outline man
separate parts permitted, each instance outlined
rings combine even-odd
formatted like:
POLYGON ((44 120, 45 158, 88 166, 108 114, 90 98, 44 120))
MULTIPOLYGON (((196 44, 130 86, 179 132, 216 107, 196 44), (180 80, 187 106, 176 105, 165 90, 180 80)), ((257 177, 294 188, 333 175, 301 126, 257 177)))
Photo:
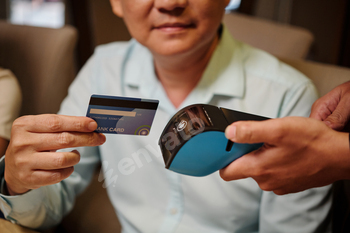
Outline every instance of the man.
POLYGON ((226 131, 226 136, 234 142, 247 143, 265 142, 264 146, 260 149, 244 156, 236 161, 232 163, 220 172, 221 177, 225 180, 233 180, 251 177, 257 181, 262 189, 268 191, 273 191, 277 194, 284 194, 296 192, 315 187, 319 187, 330 184, 338 180, 350 179, 350 161, 349 132, 337 132, 343 130, 349 121, 350 115, 350 81, 337 87, 314 103, 310 117, 315 119, 290 117, 279 119, 275 119, 264 122, 237 122, 228 127, 226 131))
POLYGON ((28 227, 42 229, 56 224, 72 207, 75 196, 86 187, 97 164, 102 161, 105 177, 105 186, 125 232, 289 232, 293 231, 302 232, 325 231, 329 230, 330 187, 315 189, 291 196, 280 197, 271 192, 263 192, 252 179, 228 183, 221 180, 217 173, 201 178, 178 175, 165 169, 157 143, 159 136, 170 118, 181 108, 194 103, 206 103, 272 117, 281 117, 290 115, 307 116, 311 105, 317 98, 314 86, 307 78, 270 55, 234 40, 221 22, 228 0, 111 0, 113 11, 124 19, 133 39, 127 43, 114 43, 99 47, 80 73, 70 88, 68 96, 63 103, 59 115, 28 116, 15 121, 12 132, 13 137, 5 158, 4 187, 0 201, 6 217, 28 227), (97 126, 95 122, 85 117, 75 117, 85 115, 89 99, 92 93, 137 97, 160 100, 159 107, 150 133, 146 138, 130 135, 104 135, 93 133, 97 126), (61 151, 57 149, 80 147, 75 150, 61 151), (5 195, 5 186, 11 196, 5 195))

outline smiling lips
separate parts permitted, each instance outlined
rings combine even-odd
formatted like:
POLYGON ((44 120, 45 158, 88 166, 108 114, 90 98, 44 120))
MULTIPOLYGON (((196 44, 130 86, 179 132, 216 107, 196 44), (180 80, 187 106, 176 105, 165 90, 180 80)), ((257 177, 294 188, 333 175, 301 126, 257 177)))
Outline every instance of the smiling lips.
POLYGON ((154 29, 163 31, 164 32, 179 32, 185 29, 190 28, 194 28, 194 24, 190 23, 186 24, 187 23, 166 23, 158 26, 154 27, 154 29))

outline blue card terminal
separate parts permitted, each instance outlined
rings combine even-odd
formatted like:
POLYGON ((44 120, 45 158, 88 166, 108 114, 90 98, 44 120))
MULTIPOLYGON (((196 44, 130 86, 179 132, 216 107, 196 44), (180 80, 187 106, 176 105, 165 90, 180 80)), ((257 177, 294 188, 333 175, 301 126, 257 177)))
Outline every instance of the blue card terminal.
POLYGON ((135 98, 113 96, 97 95, 92 95, 90 99, 89 105, 86 116, 95 120, 98 125, 96 132, 103 133, 119 134, 138 135, 145 136, 149 134, 151 129, 152 124, 159 102, 158 100, 135 98))
POLYGON ((248 153, 261 147, 263 143, 249 144, 244 144, 234 143, 225 137, 225 130, 228 125, 237 121, 251 120, 258 121, 266 120, 269 118, 232 110, 204 104, 196 104, 184 108, 177 112, 168 123, 160 137, 159 144, 164 160, 166 168, 178 173, 193 176, 205 176, 210 174, 225 167, 233 161, 248 153))

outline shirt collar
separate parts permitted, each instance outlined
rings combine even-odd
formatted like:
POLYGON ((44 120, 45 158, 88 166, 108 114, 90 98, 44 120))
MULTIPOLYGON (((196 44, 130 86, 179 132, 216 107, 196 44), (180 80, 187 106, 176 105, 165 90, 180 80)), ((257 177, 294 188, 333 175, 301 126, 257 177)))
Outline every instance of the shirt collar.
MULTIPOLYGON (((223 26, 223 32, 219 43, 200 81, 196 87, 180 107, 183 107, 195 103, 208 103, 214 95, 218 95, 241 98, 244 94, 245 85, 243 61, 243 51, 241 48, 241 43, 233 39, 225 26, 223 26)), ((146 48, 133 39, 131 42, 130 50, 126 59, 125 65, 123 73, 124 83, 130 86, 139 88, 139 91, 147 98, 160 98, 166 96, 155 74, 152 55, 147 48, 146 48)), ((167 99, 166 104, 171 103, 167 99)))
POLYGON ((223 26, 223 33, 220 42, 217 47, 213 54, 211 59, 203 75, 201 80, 195 89, 206 90, 207 93, 233 97, 243 97, 244 93, 244 78, 243 55, 241 47, 241 43, 233 39, 231 35, 225 26, 223 26))
POLYGON ((132 39, 130 47, 123 66, 122 77, 124 84, 130 87, 137 88, 141 95, 137 97, 141 97, 159 100, 159 108, 164 109, 167 113, 173 114, 177 111, 171 102, 168 98, 161 84, 157 78, 154 68, 153 57, 149 50, 145 47, 138 43, 136 40, 132 39))

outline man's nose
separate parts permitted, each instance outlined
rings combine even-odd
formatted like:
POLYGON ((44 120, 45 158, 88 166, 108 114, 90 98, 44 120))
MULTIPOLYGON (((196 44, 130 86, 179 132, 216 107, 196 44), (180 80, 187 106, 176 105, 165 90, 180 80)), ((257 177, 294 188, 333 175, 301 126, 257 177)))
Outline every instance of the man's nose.
POLYGON ((164 11, 169 12, 177 11, 178 10, 182 11, 188 4, 188 0, 154 0, 155 2, 154 4, 157 9, 164 12, 164 11))

